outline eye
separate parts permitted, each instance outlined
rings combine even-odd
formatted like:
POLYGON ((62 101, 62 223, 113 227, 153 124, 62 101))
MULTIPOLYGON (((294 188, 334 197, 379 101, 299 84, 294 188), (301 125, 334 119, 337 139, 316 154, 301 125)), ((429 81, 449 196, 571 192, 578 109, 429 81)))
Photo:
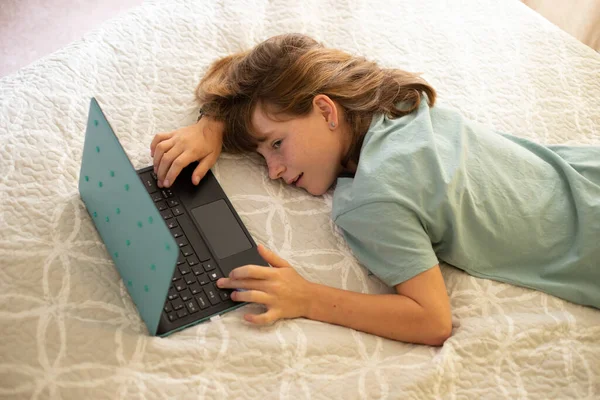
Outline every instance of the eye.
POLYGON ((281 145, 282 141, 283 140, 277 140, 272 143, 272 148, 275 149, 279 149, 281 145))

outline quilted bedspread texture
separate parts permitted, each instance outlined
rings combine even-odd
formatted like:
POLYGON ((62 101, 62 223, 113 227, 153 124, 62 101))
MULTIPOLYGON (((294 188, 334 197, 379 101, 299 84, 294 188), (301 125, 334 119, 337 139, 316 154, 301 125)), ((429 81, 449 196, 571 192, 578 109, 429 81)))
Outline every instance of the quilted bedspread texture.
MULTIPOLYGON (((80 198, 77 188, 89 100, 96 96, 136 169, 151 164, 149 145, 154 135, 193 123, 198 113, 192 90, 214 59, 249 47, 273 35, 292 31, 306 33, 329 45, 378 61, 383 65, 421 73, 438 90, 440 102, 487 126, 543 143, 600 144, 600 55, 568 36, 516 0, 343 0, 257 0, 207 1, 149 1, 108 22, 70 45, 0 81, 0 399, 208 399, 237 398, 326 399, 466 398, 551 399, 600 399, 600 311, 567 302, 543 293, 469 276, 451 266, 441 265, 453 311, 453 336, 440 348, 395 342, 342 327, 303 319, 286 320, 261 328, 242 321, 243 313, 262 311, 253 304, 164 338, 149 336, 80 198)), ((359 292, 382 293, 390 291, 357 262, 330 218, 332 192, 318 198, 270 179, 257 155, 224 155, 212 169, 254 238, 290 261, 307 280, 359 292)))

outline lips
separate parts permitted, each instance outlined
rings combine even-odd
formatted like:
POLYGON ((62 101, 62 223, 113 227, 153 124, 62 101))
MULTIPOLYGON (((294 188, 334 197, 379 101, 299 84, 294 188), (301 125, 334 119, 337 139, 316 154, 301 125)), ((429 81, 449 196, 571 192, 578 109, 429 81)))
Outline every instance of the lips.
POLYGON ((292 184, 297 186, 297 184, 303 175, 303 174, 302 172, 299 176, 294 179, 291 183, 292 184))

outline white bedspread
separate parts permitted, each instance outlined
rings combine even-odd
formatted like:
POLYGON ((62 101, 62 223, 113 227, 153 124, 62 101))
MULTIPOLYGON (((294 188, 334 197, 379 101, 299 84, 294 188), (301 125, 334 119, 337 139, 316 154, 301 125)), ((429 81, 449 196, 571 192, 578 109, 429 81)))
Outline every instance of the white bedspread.
MULTIPOLYGON (((149 144, 155 133, 191 124, 197 115, 192 91, 211 61, 234 51, 245 49, 272 35, 292 31, 306 32, 329 45, 365 55, 386 65, 423 73, 439 92, 440 104, 456 107, 468 117, 498 129, 545 143, 600 144, 600 55, 565 34, 516 0, 434 0, 204 1, 151 1, 109 22, 77 42, 0 81, 0 399, 33 399, 280 398, 284 399, 567 398, 587 399, 600 398, 600 311, 575 305, 535 291, 471 277, 449 266, 442 266, 453 308, 454 334, 441 348, 403 344, 340 327, 302 319, 283 321, 260 329, 243 322, 242 314, 258 307, 249 305, 214 322, 198 325, 166 338, 149 337, 78 195, 77 186, 89 99, 96 95, 136 168, 150 165, 149 144)), ((388 291, 359 265, 330 221, 331 194, 318 198, 269 180, 257 157, 224 155, 213 170, 258 243, 263 243, 291 262, 307 279, 350 290, 375 293, 388 291)))

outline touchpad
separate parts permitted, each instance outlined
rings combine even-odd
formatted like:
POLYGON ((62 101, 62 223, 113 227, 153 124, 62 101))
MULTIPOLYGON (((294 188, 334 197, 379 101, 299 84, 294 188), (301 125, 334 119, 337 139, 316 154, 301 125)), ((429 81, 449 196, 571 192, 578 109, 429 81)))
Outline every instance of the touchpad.
POLYGON ((194 208, 191 212, 196 221, 207 238, 211 246, 219 259, 223 259, 240 252, 250 249, 252 246, 227 204, 224 200, 219 200, 212 203, 194 208))

